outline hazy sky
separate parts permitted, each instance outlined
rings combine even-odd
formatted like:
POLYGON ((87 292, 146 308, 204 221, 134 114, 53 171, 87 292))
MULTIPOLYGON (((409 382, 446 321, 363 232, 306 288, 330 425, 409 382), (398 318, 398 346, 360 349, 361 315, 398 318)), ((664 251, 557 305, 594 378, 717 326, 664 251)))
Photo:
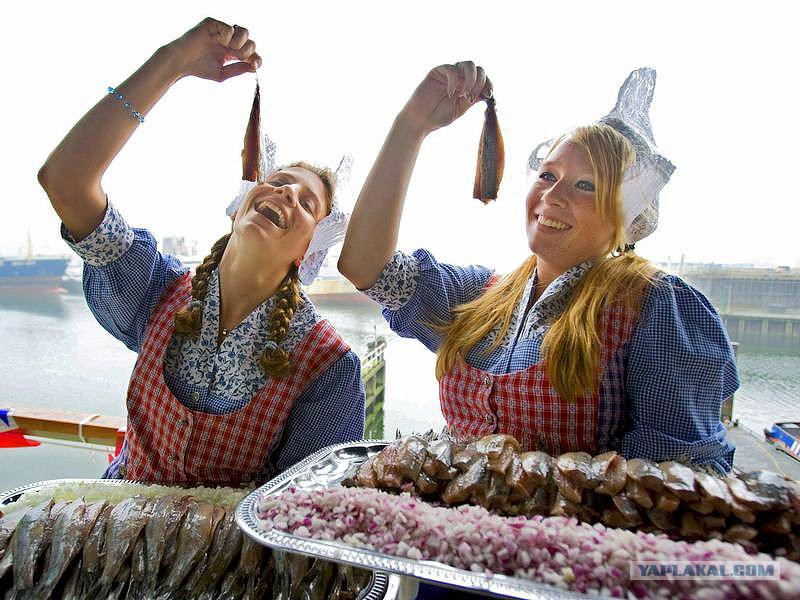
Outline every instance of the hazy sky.
MULTIPOLYGON (((576 124, 599 118, 612 109, 619 85, 633 68, 650 65, 659 71, 652 118, 657 145, 678 167, 663 195, 659 230, 636 248, 650 259, 700 261, 799 264, 800 176, 797 142, 800 137, 800 54, 795 21, 786 2, 501 2, 313 2, 33 2, 6 4, 0 56, 3 78, 0 100, 0 171, 3 217, 0 221, 0 255, 20 252, 30 229, 36 252, 65 254, 54 213, 35 179, 39 166, 75 121, 113 86, 121 82, 158 47, 183 33, 206 15, 248 27, 265 62, 260 72, 265 127, 280 147, 280 161, 303 159, 334 165, 344 152, 356 159, 348 199, 351 204, 394 117, 429 67, 468 58, 484 66, 494 83, 499 118, 506 142, 506 172, 498 201, 484 208, 471 194, 483 104, 453 125, 430 136, 423 147, 411 186, 400 237, 400 248, 429 247, 443 260, 460 263, 477 262, 507 270, 527 254, 523 223, 527 156, 534 145, 576 124)), ((223 210, 238 189, 241 145, 255 81, 248 75, 222 84, 190 79, 179 81, 153 110, 108 171, 103 186, 131 224, 150 228, 159 240, 165 235, 186 235, 205 248, 230 226, 223 210)))

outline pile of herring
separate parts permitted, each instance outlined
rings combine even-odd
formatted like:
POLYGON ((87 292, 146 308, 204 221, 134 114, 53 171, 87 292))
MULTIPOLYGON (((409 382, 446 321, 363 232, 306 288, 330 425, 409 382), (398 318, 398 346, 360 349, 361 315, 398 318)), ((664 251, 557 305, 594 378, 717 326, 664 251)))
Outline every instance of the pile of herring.
MULTIPOLYGON (((118 490, 104 484, 85 485, 85 498, 61 500, 34 498, 39 503, 31 505, 20 501, 0 518, 0 597, 8 599, 85 598, 194 598, 203 599, 266 598, 312 598, 340 600, 354 600, 371 581, 370 572, 268 550, 244 536, 234 519, 235 502, 245 494, 239 489, 233 502, 219 505, 207 494, 194 494, 192 489, 160 488, 169 492, 158 496, 136 495, 120 499, 118 490), (107 489, 109 499, 98 499, 107 489)), ((149 486, 131 486, 144 489, 149 486)))
POLYGON ((474 504, 501 515, 537 515, 573 517, 588 524, 601 523, 610 527, 666 534, 672 538, 690 541, 716 539, 739 544, 750 553, 763 552, 800 562, 800 483, 769 471, 759 471, 721 478, 674 461, 656 463, 643 459, 626 459, 614 451, 592 457, 584 452, 572 452, 553 457, 541 451, 521 452, 519 444, 512 436, 492 434, 464 445, 445 437, 431 440, 431 436, 409 436, 396 440, 361 465, 355 476, 345 481, 344 485, 408 492, 445 505, 474 504))

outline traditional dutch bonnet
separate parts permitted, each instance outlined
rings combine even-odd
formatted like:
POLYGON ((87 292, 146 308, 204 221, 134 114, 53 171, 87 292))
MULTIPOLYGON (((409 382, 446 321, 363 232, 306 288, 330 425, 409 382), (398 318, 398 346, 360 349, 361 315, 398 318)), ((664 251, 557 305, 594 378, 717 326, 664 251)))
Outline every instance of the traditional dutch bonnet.
MULTIPOLYGON (((675 166, 665 157, 658 152, 653 135, 649 115, 656 82, 656 70, 649 68, 640 68, 631 73, 620 88, 616 105, 611 112, 598 121, 608 125, 624 136, 631 144, 635 152, 636 162, 625 171, 621 188, 623 225, 626 244, 633 244, 651 234, 658 225, 659 195, 675 170, 675 166)), ((539 170, 555 140, 551 139, 536 146, 530 155, 528 162, 529 173, 539 170)))

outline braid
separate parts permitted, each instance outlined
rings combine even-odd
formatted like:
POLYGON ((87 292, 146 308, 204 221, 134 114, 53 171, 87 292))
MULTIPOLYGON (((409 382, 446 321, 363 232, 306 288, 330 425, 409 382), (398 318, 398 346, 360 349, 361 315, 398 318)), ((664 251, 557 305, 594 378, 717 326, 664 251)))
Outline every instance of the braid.
POLYGON ((299 275, 297 267, 293 266, 276 294, 276 304, 270 319, 270 327, 269 342, 267 347, 261 355, 259 362, 265 374, 269 377, 281 377, 289 373, 291 369, 288 353, 278 347, 287 334, 292 319, 302 300, 300 293, 299 275))
POLYGON ((201 303, 205 298, 208 288, 208 278, 218 265, 226 248, 231 235, 229 232, 214 243, 209 254, 196 269, 191 282, 192 288, 192 297, 194 301, 177 311, 174 318, 174 326, 175 332, 194 336, 199 333, 202 323, 202 307, 201 303))

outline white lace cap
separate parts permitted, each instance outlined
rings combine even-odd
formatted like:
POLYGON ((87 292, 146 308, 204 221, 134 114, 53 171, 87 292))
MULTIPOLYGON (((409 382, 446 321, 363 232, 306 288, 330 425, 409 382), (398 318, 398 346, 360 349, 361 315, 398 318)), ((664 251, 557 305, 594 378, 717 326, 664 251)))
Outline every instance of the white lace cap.
MULTIPOLYGON (((649 110, 652 102, 656 80, 656 71, 651 68, 642 68, 632 71, 619 90, 617 102, 613 110, 598 121, 610 126, 623 135, 633 145, 637 161, 624 174, 621 189, 622 211, 625 242, 632 244, 651 234, 658 225, 659 195, 675 170, 675 166, 657 150, 649 117, 649 110)), ((528 173, 538 171, 555 140, 551 139, 535 147, 528 159, 528 173)))
MULTIPOLYGON (((330 212, 317 225, 307 250, 299 268, 299 279, 305 285, 310 285, 317 276, 330 248, 343 240, 346 232, 349 219, 349 215, 343 212, 339 206, 340 191, 346 184, 349 179, 352 166, 352 156, 346 155, 341 160, 333 175, 335 192, 330 212)), ((231 217, 240 207, 248 193, 256 186, 258 182, 241 180, 238 194, 226 209, 226 214, 231 217)), ((272 149, 266 155, 265 163, 266 168, 260 172, 266 173, 267 177, 278 169, 275 165, 276 148, 274 142, 264 135, 265 147, 272 149)))

